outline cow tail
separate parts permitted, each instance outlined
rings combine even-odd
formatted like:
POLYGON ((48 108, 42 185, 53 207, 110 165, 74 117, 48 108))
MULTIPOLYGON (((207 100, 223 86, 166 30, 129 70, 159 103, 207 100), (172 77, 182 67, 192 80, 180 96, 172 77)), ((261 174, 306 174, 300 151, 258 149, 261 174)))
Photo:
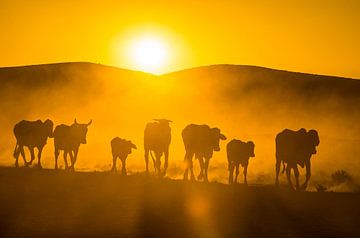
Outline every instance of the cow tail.
POLYGON ((18 143, 16 143, 15 148, 13 153, 13 157, 16 158, 17 156, 16 157, 18 150, 18 146, 19 148, 18 143))
POLYGON ((285 168, 285 163, 286 162, 282 161, 283 165, 283 169, 281 173, 284 174, 286 167, 285 168))

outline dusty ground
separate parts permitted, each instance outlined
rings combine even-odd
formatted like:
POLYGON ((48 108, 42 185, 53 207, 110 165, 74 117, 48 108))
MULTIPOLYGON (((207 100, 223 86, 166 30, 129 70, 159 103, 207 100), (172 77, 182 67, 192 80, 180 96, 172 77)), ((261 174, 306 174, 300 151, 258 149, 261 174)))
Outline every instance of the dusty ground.
POLYGON ((226 237, 360 237, 360 193, 327 193, 293 192, 283 188, 276 188, 272 186, 252 186, 246 187, 239 185, 231 186, 214 183, 192 183, 165 179, 161 180, 143 175, 124 177, 117 174, 103 173, 72 173, 61 171, 29 169, 0 168, 0 237, 199 237, 221 238, 226 237))

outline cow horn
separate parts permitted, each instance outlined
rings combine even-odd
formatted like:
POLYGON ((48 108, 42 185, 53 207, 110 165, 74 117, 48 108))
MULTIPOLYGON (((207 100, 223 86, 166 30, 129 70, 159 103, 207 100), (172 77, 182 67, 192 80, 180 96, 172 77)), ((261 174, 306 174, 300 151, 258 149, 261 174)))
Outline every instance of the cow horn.
POLYGON ((163 122, 168 122, 166 123, 173 122, 172 120, 164 119, 154 119, 152 120, 156 121, 160 123, 163 122))
POLYGON ((76 119, 75 117, 74 124, 78 124, 76 119))
POLYGON ((90 120, 90 122, 86 125, 88 126, 92 124, 92 120, 90 120))

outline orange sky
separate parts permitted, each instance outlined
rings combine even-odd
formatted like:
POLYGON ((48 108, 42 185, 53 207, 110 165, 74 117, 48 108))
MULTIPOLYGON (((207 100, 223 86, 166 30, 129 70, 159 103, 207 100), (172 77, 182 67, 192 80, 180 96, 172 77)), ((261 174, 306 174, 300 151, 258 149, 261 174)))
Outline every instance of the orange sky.
POLYGON ((360 66, 359 62, 360 50, 360 0, 342 0, 293 1, 289 0, 271 1, 262 0, 242 1, 231 0, 225 1, 170 1, 144 1, 136 0, 128 1, 110 0, 94 1, 64 0, 60 1, 40 0, 0 0, 0 66, 23 65, 56 62, 87 61, 127 68, 133 68, 123 51, 128 42, 143 34, 153 34, 163 39, 170 48, 168 61, 161 71, 165 72, 203 65, 222 63, 256 65, 289 70, 360 78, 360 66))

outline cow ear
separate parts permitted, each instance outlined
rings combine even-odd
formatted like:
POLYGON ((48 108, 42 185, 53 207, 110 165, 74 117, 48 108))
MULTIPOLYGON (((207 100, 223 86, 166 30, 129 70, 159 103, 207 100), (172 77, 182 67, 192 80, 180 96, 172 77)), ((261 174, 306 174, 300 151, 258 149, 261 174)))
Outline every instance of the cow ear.
POLYGON ((135 144, 131 143, 131 148, 136 149, 137 149, 137 146, 135 144))
POLYGON ((220 135, 220 139, 222 140, 226 140, 227 139, 225 135, 221 134, 220 135))
POLYGON ((75 117, 74 124, 78 124, 76 119, 75 117))

